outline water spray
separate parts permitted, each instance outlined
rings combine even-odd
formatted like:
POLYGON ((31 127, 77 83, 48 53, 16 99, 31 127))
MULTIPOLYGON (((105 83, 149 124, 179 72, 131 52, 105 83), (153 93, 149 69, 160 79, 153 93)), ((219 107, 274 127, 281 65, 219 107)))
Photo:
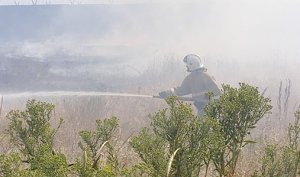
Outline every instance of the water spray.
MULTIPOLYGON (((48 92, 44 91, 42 92, 28 92, 12 93, 2 94, 3 97, 47 97, 52 96, 56 97, 63 96, 102 96, 121 97, 129 97, 148 98, 152 98, 165 99, 157 95, 152 95, 136 94, 126 93, 106 92, 83 92, 77 91, 79 92, 73 91, 58 91, 48 92)), ((190 97, 179 97, 180 100, 185 101, 192 101, 194 100, 190 97)))

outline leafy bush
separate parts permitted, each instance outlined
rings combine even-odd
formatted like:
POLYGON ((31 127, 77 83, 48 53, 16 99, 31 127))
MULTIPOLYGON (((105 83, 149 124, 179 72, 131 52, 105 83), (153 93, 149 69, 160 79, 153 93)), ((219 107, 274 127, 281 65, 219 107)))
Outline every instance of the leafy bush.
MULTIPOLYGON (((15 164, 19 164, 21 167, 20 160, 21 158, 23 162, 29 165, 21 165, 24 167, 28 166, 30 168, 19 172, 26 176, 29 176, 33 174, 38 174, 38 176, 65 176, 67 173, 67 161, 65 155, 60 153, 55 152, 53 145, 54 137, 59 128, 63 121, 61 118, 58 128, 55 129, 51 127, 50 120, 52 117, 52 113, 54 109, 54 105, 47 103, 43 102, 39 102, 35 100, 29 100, 26 105, 26 111, 12 111, 8 113, 7 117, 10 121, 9 128, 7 132, 10 136, 12 142, 17 148, 20 152, 19 156, 12 154, 4 157, 4 162, 8 162, 13 159, 15 164)), ((11 171, 11 173, 20 173, 17 171, 11 171)), ((12 167, 8 168, 2 168, 8 170, 12 167)))
POLYGON ((26 105, 26 111, 13 110, 8 113, 7 118, 10 120, 8 132, 14 145, 20 150, 25 157, 26 161, 30 162, 34 158, 38 152, 38 149, 42 146, 47 146, 47 148, 50 153, 54 152, 53 145, 54 137, 59 128, 63 121, 61 118, 60 123, 57 129, 51 127, 50 121, 54 107, 51 103, 39 102, 35 100, 29 100, 26 105))
POLYGON ((256 123, 269 111, 270 111, 272 107, 270 103, 270 99, 264 97, 259 93, 258 89, 249 85, 240 82, 240 88, 233 88, 228 85, 223 85, 222 89, 222 93, 221 97, 217 100, 211 101, 208 105, 205 110, 206 116, 210 117, 217 121, 220 125, 222 134, 224 138, 224 144, 227 147, 218 152, 217 158, 214 158, 213 161, 214 165, 220 176, 233 176, 235 173, 235 168, 242 148, 248 144, 254 142, 250 140, 245 140, 250 130, 251 129, 255 128, 256 123))
POLYGON ((214 155, 214 150, 223 148, 223 138, 220 133, 220 127, 216 121, 212 119, 201 119, 193 114, 191 106, 180 101, 175 97, 171 97, 166 99, 169 109, 165 109, 158 111, 155 115, 151 117, 151 126, 154 130, 144 129, 138 135, 132 138, 130 144, 141 159, 143 164, 147 167, 149 176, 198 176, 200 173, 200 168, 206 164, 208 167, 209 162, 214 155))
POLYGON ((83 156, 82 160, 77 159, 76 163, 73 169, 79 177, 80 176, 116 176, 121 173, 119 167, 119 161, 117 155, 116 148, 115 150, 114 145, 113 139, 116 133, 118 126, 118 121, 116 117, 109 118, 111 119, 97 120, 96 123, 96 131, 84 130, 79 133, 84 143, 80 143, 80 146, 83 151, 83 156), (101 151, 105 146, 107 149, 107 153, 106 162, 100 165, 100 160, 103 155, 101 151))

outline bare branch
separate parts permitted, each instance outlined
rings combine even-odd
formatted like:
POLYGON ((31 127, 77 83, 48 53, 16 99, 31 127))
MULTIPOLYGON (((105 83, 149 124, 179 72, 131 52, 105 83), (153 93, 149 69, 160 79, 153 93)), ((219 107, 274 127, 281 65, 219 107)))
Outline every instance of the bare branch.
POLYGON ((280 81, 279 91, 278 95, 277 104, 279 112, 279 116, 281 117, 281 104, 282 90, 282 81, 280 81))

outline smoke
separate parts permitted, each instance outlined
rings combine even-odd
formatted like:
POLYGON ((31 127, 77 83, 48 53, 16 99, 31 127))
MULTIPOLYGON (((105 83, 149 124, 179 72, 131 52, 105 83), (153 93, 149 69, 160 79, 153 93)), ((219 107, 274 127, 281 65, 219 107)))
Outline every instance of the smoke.
MULTIPOLYGON (((265 0, 260 1, 232 0, 227 1, 204 0, 200 1, 179 2, 171 1, 151 2, 123 4, 118 3, 118 1, 100 5, 83 5, 73 6, 69 5, 51 6, 25 6, 2 7, 0 26, 3 32, 0 36, 2 40, 1 52, 8 56, 26 56, 41 60, 61 54, 71 56, 70 60, 84 60, 79 57, 98 57, 99 62, 105 59, 137 68, 141 72, 146 69, 151 61, 164 56, 173 56, 177 60, 181 60, 186 54, 194 53, 205 59, 205 64, 211 73, 222 83, 236 83, 245 81, 264 87, 279 84, 280 80, 288 78, 295 82, 299 64, 300 47, 300 20, 299 1, 265 0), (14 33, 8 31, 12 29, 14 33)), ((296 83, 295 87, 300 88, 296 83)))
MULTIPOLYGON (((290 2, 263 0, 265 1, 203 1, 195 3, 159 3, 120 5, 111 4, 90 6, 64 6, 52 8, 47 7, 45 12, 40 12, 42 17, 38 17, 38 14, 30 16, 28 20, 39 21, 44 20, 50 23, 46 26, 32 26, 32 35, 27 36, 26 40, 31 40, 31 37, 41 36, 42 40, 40 42, 48 47, 50 37, 54 38, 54 42, 62 42, 60 47, 64 46, 72 48, 78 53, 85 53, 77 49, 93 45, 97 46, 99 51, 90 51, 95 55, 108 51, 107 47, 122 47, 127 48, 128 54, 135 55, 140 55, 149 56, 156 52, 161 54, 168 53, 175 53, 181 55, 190 52, 195 52, 205 56, 226 56, 243 58, 246 56, 256 57, 276 52, 299 52, 298 46, 300 42, 298 32, 300 27, 298 10, 299 2, 288 1, 290 2), (77 48, 73 45, 66 45, 67 41, 73 44, 77 44, 77 48)), ((16 23, 22 19, 19 18, 11 23, 16 23)), ((31 11, 36 11, 36 8, 32 6, 31 11)), ((110 53, 115 54, 115 50, 110 53)), ((28 42, 23 45, 28 45, 28 42)))

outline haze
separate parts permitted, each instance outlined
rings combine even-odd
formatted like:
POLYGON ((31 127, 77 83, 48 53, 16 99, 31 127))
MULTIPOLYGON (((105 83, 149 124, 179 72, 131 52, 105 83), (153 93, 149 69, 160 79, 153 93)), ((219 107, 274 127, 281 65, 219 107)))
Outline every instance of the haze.
POLYGON ((80 66, 71 72, 83 73, 87 70, 92 73, 107 73, 121 75, 125 74, 138 76, 146 70, 150 64, 157 60, 161 61, 166 58, 176 60, 178 64, 179 71, 184 70, 181 61, 184 56, 189 53, 195 53, 204 59, 209 72, 216 78, 219 83, 229 83, 234 85, 241 81, 256 85, 262 88, 267 88, 271 91, 277 91, 280 81, 291 80, 294 97, 299 99, 297 92, 300 88, 298 80, 300 61, 299 57, 300 53, 300 1, 273 1, 269 0, 255 1, 234 0, 224 1, 191 1, 187 2, 181 1, 150 1, 121 3, 121 1, 103 1, 103 4, 90 4, 97 1, 82 1, 80 5, 67 5, 69 1, 64 1, 66 5, 55 5, 59 1, 39 1, 37 6, 22 6, 22 3, 28 5, 31 1, 18 1, 19 5, 11 5, 16 1, 2 0, 0 8, 0 40, 0 50, 2 58, 19 58, 52 63, 50 71, 54 73, 65 74, 65 69, 59 61, 64 60, 80 62, 80 66))

